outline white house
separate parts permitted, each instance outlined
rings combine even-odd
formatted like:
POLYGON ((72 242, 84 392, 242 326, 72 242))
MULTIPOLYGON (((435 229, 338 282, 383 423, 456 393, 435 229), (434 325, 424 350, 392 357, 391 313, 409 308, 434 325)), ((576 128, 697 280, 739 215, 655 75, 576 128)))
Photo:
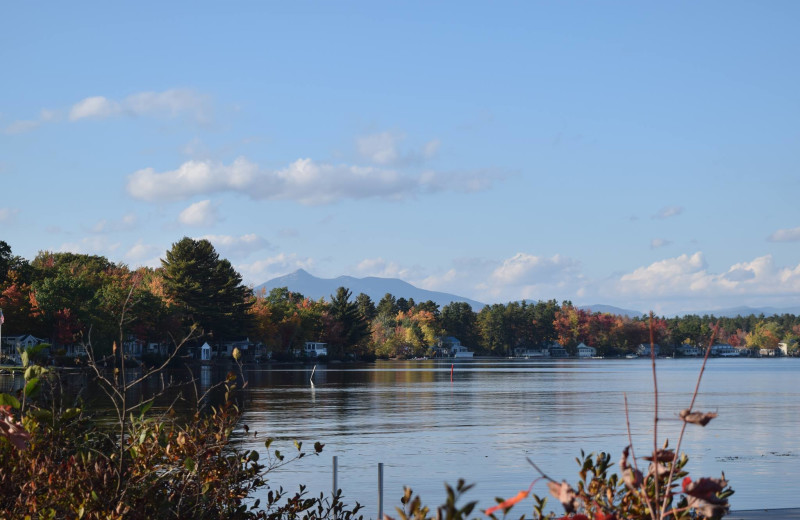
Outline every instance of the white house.
POLYGON ((201 361, 210 361, 211 359, 212 349, 210 345, 206 342, 201 346, 200 351, 201 356, 200 357, 201 361))
POLYGON ((513 352, 515 357, 524 358, 528 358, 549 357, 550 354, 548 348, 519 347, 515 347, 513 352))
POLYGON ((597 353, 596 349, 594 347, 588 346, 581 342, 577 347, 577 356, 580 358, 588 358, 595 357, 597 353))
POLYGON ((312 357, 327 356, 328 353, 327 348, 327 343, 319 342, 315 342, 309 341, 305 343, 303 353, 307 356, 312 357))
POLYGON ((729 344, 718 344, 712 346, 710 354, 713 356, 724 357, 739 357, 739 351, 735 348, 729 344))
POLYGON ((701 356, 702 352, 700 348, 693 345, 688 344, 684 343, 677 347, 676 350, 679 355, 686 357, 696 357, 701 356))

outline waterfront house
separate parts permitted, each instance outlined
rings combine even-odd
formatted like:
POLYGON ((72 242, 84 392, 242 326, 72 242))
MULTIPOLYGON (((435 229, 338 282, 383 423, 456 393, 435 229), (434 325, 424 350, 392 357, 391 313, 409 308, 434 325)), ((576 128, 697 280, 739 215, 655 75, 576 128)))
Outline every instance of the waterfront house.
POLYGON ((710 355, 718 357, 739 357, 739 351, 730 344, 716 344, 711 347, 710 355))
POLYGON ((577 347, 577 356, 580 358, 589 358, 594 357, 598 354, 594 347, 588 346, 581 342, 577 347))
POLYGON ((684 357, 697 357, 701 355, 702 351, 699 347, 692 345, 684 343, 677 347, 676 350, 677 354, 684 357))
POLYGON ((232 356, 234 349, 238 348, 242 356, 248 355, 249 345, 249 338, 244 338, 246 339, 242 339, 226 342, 222 344, 225 350, 225 355, 229 357, 232 356))
POLYGON ((783 354, 780 348, 776 346, 777 347, 770 348, 766 347, 759 350, 759 355, 763 357, 779 357, 783 354))
POLYGON ((434 348, 437 354, 444 357, 465 358, 472 358, 474 353, 461 344, 460 340, 452 336, 446 336, 438 338, 437 344, 434 348))
POLYGON ((307 341, 304 346, 303 353, 305 356, 312 357, 327 356, 328 353, 327 348, 327 343, 319 342, 307 341))
MULTIPOLYGON (((648 343, 639 344, 636 350, 636 354, 639 356, 647 356, 647 357, 651 356, 651 345, 648 343)), ((657 343, 653 345, 654 349, 655 356, 658 356, 660 352, 660 347, 657 343)))
POLYGON ((549 352, 549 356, 553 358, 565 358, 569 357, 569 355, 565 348, 557 342, 553 341, 547 347, 549 352))
POLYGON ((519 346, 514 348, 514 357, 523 358, 528 358, 549 357, 550 354, 548 349, 544 348, 527 346, 519 346))

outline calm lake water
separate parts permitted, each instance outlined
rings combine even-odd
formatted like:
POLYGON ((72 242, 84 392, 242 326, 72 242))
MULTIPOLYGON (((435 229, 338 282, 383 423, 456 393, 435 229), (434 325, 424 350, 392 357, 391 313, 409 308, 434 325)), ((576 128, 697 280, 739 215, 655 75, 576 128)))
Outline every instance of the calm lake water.
MULTIPOLYGON (((377 516, 377 464, 384 463, 385 512, 393 513, 407 484, 432 508, 444 502, 444 482, 455 484, 460 477, 476 485, 466 498, 479 500, 482 509, 494 504, 494 496, 509 497, 528 486, 538 475, 525 459, 529 457, 553 478, 576 481, 579 450, 610 452, 615 465, 627 440, 623 395, 627 393, 635 450, 640 456, 652 448, 652 374, 649 360, 475 360, 456 362, 452 382, 450 361, 379 362, 367 365, 319 365, 316 370, 314 387, 308 385, 312 367, 279 367, 248 371, 250 389, 244 421, 253 430, 275 437, 284 453, 292 452, 291 439, 302 440, 310 451, 314 440, 326 444, 322 456, 304 458, 269 475, 271 484, 294 490, 299 483, 307 483, 311 493, 329 492, 332 485, 332 456, 339 456, 339 484, 349 504, 357 500, 366 506, 365 517, 377 516)), ((717 477, 724 471, 736 493, 731 499, 732 509, 800 507, 800 497, 794 496, 800 481, 800 398, 798 359, 710 359, 695 409, 720 413, 706 428, 690 425, 681 450, 689 454, 689 475, 717 477)), ((681 425, 677 413, 688 407, 702 361, 697 359, 657 360, 660 407, 659 437, 675 445, 681 425)), ((263 442, 244 441, 257 448, 265 455, 263 442)), ((533 489, 541 496, 548 494, 543 483, 533 489)))

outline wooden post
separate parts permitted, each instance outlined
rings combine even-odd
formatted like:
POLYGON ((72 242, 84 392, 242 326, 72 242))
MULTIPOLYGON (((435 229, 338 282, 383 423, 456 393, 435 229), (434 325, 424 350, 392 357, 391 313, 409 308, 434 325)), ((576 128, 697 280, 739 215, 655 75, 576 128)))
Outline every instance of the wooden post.
POLYGON ((378 463, 378 520, 383 520, 384 515, 383 512, 384 509, 383 504, 383 473, 384 463, 378 463))

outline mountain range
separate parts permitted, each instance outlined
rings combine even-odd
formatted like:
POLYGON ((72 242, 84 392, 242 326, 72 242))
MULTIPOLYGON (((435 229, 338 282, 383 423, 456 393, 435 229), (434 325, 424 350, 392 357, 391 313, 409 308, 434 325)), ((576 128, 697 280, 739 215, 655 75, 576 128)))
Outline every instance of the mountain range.
POLYGON ((322 298, 329 301, 339 287, 346 287, 351 291, 354 297, 361 293, 367 294, 377 304, 388 292, 397 298, 413 299, 418 303, 430 300, 442 307, 453 302, 464 302, 469 304, 475 312, 480 311, 486 304, 471 299, 447 293, 426 290, 418 288, 400 279, 373 277, 357 278, 349 276, 340 276, 336 278, 328 279, 315 277, 302 268, 292 273, 272 279, 255 287, 254 292, 259 293, 262 289, 268 294, 273 288, 285 287, 294 292, 300 293, 306 297, 316 300, 322 298))
MULTIPOLYGON (((479 312, 486 304, 481 302, 453 294, 422 289, 400 279, 375 277, 356 278, 349 276, 341 276, 329 279, 315 277, 301 268, 293 273, 272 279, 255 287, 253 291, 257 293, 263 290, 267 293, 275 288, 286 287, 293 291, 315 300, 323 298, 329 301, 338 288, 343 286, 351 290, 354 297, 363 291, 377 304, 384 295, 389 293, 398 298, 402 297, 408 299, 413 298, 415 302, 433 301, 442 307, 453 302, 464 302, 469 304, 475 312, 479 312)), ((790 307, 786 308, 740 306, 713 310, 702 310, 684 313, 702 316, 731 317, 763 314, 767 316, 786 314, 800 315, 800 307, 790 307)), ((602 304, 579 306, 584 310, 631 317, 640 317, 648 313, 602 304)))

